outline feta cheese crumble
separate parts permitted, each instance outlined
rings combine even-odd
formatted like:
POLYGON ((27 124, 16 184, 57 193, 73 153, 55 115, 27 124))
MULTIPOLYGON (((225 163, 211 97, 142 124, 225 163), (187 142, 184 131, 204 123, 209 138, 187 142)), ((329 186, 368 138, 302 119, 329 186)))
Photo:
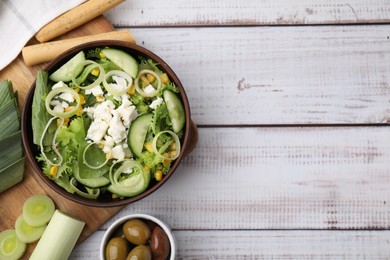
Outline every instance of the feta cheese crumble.
POLYGON ((96 143, 100 143, 106 133, 107 130, 109 126, 107 122, 99 118, 93 120, 87 132, 87 138, 91 140, 96 143))
POLYGON ((152 102, 149 106, 151 109, 155 109, 162 104, 163 100, 161 97, 157 97, 157 99, 152 102))
POLYGON ((108 129, 108 134, 112 137, 115 142, 115 143, 119 143, 124 140, 127 136, 127 132, 125 127, 123 124, 119 114, 118 111, 114 110, 111 111, 111 112, 113 116, 110 122, 110 125, 108 129))

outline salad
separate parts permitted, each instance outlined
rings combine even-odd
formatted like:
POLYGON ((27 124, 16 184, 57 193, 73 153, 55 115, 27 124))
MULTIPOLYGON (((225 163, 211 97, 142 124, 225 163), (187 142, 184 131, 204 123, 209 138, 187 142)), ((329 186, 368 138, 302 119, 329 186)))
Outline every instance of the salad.
POLYGON ((87 198, 96 199, 101 196, 111 196, 112 198, 136 196, 163 179, 168 172, 173 161, 179 156, 185 121, 185 114, 178 88, 152 59, 141 57, 135 58, 123 50, 112 48, 97 48, 79 52, 50 75, 44 71, 38 72, 32 106, 32 119, 33 141, 39 148, 40 155, 36 158, 41 164, 44 175, 70 193, 76 193, 87 198))

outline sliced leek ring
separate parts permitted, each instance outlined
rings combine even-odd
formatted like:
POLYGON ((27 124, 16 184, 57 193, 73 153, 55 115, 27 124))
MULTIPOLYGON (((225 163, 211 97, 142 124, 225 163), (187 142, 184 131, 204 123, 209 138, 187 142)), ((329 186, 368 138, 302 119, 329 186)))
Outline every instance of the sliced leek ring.
POLYGON ((136 91, 140 94, 145 97, 152 97, 156 96, 160 89, 162 85, 160 76, 152 70, 145 69, 141 71, 140 71, 137 77, 134 82, 136 91), (141 89, 139 85, 139 81, 142 75, 147 73, 150 74, 151 74, 155 77, 158 82, 157 88, 152 92, 148 93, 141 89))
POLYGON ((85 147, 85 148, 83 152, 83 163, 87 166, 92 169, 99 169, 103 167, 105 165, 106 165, 109 160, 106 156, 106 161, 101 164, 96 166, 91 165, 86 159, 86 154, 88 149, 93 145, 99 145, 96 143, 91 143, 89 144, 85 147))
POLYGON ((100 193, 100 189, 98 188, 94 189, 90 189, 90 194, 89 192, 87 193, 82 191, 78 188, 77 187, 77 180, 74 178, 73 177, 70 181, 70 184, 71 186, 77 194, 83 197, 91 199, 97 199, 99 197, 100 193))
POLYGON ((120 96, 128 92, 128 91, 131 87, 133 80, 131 76, 125 72, 124 71, 116 70, 112 70, 105 74, 103 81, 103 85, 109 94, 115 96, 120 96), (117 76, 122 78, 126 80, 127 82, 127 86, 124 88, 120 90, 118 90, 111 86, 107 81, 108 78, 113 76, 117 76))
POLYGON ((86 60, 76 65, 84 67, 87 65, 93 64, 95 69, 97 67, 99 70, 99 75, 97 79, 95 81, 90 84, 86 86, 81 86, 77 84, 75 75, 74 77, 73 75, 72 79, 73 84, 75 84, 75 86, 81 89, 87 90, 95 87, 100 84, 103 80, 105 76, 105 72, 102 66, 99 64, 93 61, 89 60, 86 60))
POLYGON ((81 105, 81 100, 79 95, 75 90, 68 87, 61 87, 53 89, 48 93, 48 94, 45 100, 45 106, 48 113, 53 116, 61 118, 67 118, 73 116, 79 109, 81 105), (50 107, 50 103, 54 97, 61 93, 71 93, 76 100, 76 105, 71 111, 65 112, 61 112, 55 111, 50 107))
POLYGON ((159 157, 160 157, 166 160, 174 160, 178 158, 180 154, 181 148, 181 146, 179 138, 174 132, 167 130, 159 132, 153 139, 152 144, 152 145, 154 153, 159 157), (157 149, 157 141, 161 134, 163 134, 166 133, 172 136, 176 145, 176 152, 175 156, 171 157, 167 157, 162 155, 161 152, 164 152, 165 150, 172 142, 168 142, 165 144, 159 149, 157 149))

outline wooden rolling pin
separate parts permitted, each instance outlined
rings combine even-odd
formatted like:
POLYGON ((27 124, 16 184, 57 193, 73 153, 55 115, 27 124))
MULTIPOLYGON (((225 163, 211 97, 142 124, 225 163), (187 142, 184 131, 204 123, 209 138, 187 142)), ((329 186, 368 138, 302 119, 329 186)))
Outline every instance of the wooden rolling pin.
POLYGON ((61 15, 49 23, 39 30, 35 36, 39 42, 46 42, 59 36, 93 19, 102 14, 113 7, 123 2, 125 0, 90 0, 76 7, 61 15))
POLYGON ((86 36, 69 39, 50 42, 27 46, 22 49, 22 55, 25 62, 28 66, 30 66, 50 61, 56 57, 63 52, 77 45, 88 42, 92 41, 101 40, 119 40, 134 43, 136 42, 130 32, 126 30, 119 30, 121 31, 116 31, 86 36))

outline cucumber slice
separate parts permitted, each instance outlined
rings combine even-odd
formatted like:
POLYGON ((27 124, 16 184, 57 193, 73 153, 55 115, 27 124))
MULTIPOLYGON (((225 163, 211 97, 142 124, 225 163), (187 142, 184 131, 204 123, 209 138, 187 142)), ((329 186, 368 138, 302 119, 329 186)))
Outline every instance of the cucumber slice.
POLYGON ((51 198, 45 195, 33 195, 26 200, 23 205, 23 217, 26 223, 32 226, 41 226, 47 224, 51 218, 54 213, 55 209, 55 205, 51 198))
POLYGON ((110 180, 109 179, 102 176, 93 178, 81 178, 79 171, 79 167, 77 163, 74 163, 73 166, 73 174, 75 179, 80 183, 84 185, 89 187, 94 188, 105 186, 110 183, 110 180))
POLYGON ((128 141, 129 146, 132 152, 135 156, 140 157, 143 149, 146 136, 148 129, 150 126, 152 122, 152 117, 153 117, 152 113, 147 113, 149 114, 144 114, 135 119, 132 123, 129 130, 128 141))
POLYGON ((177 95, 173 92, 169 90, 165 90, 163 93, 163 97, 167 105, 167 107, 172 124, 173 129, 175 133, 177 133, 181 131, 185 124, 185 113, 183 105, 181 101, 177 95))
POLYGON ((5 230, 0 233, 0 260, 15 260, 20 259, 23 255, 26 249, 26 244, 18 239, 16 232, 14 229, 7 229, 9 230, 5 230))
POLYGON ((79 74, 83 71, 84 67, 81 63, 85 61, 86 60, 84 51, 81 51, 63 65, 53 73, 49 76, 49 79, 56 82, 62 81, 64 82, 68 82, 72 80, 72 77, 76 78, 79 74))
POLYGON ((41 237, 44 232, 47 225, 45 225, 37 227, 32 226, 28 224, 24 221, 23 215, 20 215, 17 219, 15 223, 15 228, 16 234, 19 239, 20 240, 25 243, 31 243, 36 241, 41 237))
POLYGON ((133 78, 136 78, 138 73, 138 64, 135 58, 134 58, 129 54, 124 51, 116 49, 110 48, 106 48, 101 50, 101 51, 106 57, 108 59, 127 73, 133 78))

